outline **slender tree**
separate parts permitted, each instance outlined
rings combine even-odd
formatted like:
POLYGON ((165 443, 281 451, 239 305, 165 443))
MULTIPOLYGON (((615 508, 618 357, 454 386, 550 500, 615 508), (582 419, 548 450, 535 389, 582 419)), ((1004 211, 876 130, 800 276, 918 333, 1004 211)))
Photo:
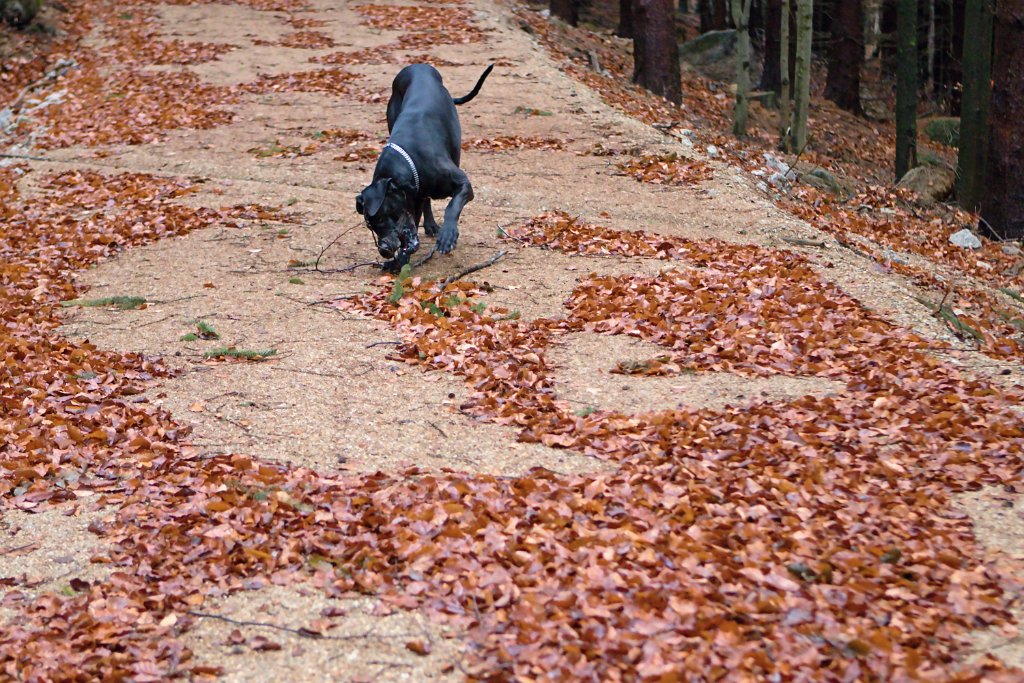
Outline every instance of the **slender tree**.
POLYGON ((578 24, 580 0, 550 0, 550 11, 552 15, 574 26, 578 24))
POLYGON ((682 102, 681 79, 678 48, 675 35, 674 0, 634 0, 633 11, 634 70, 633 81, 678 105, 682 102))
POLYGON ((897 39, 898 43, 897 58, 896 141, 895 173, 897 182, 912 168, 916 165, 916 115, 918 94, 917 0, 898 0, 897 11, 897 39))
POLYGON ((749 24, 752 0, 731 0, 732 19, 737 32, 736 67, 736 94, 733 133, 738 136, 746 135, 746 131, 749 108, 751 45, 750 39, 749 24))
POLYGON ((813 31, 813 0, 797 0, 797 41, 794 104, 794 116, 792 128, 793 143, 797 152, 803 151, 807 143, 808 133, 808 120, 813 31))
POLYGON ((791 82, 789 57, 790 29, 790 0, 782 0, 780 23, 780 43, 781 47, 779 56, 780 70, 780 146, 782 150, 789 151, 791 139, 790 132, 792 123, 790 114, 791 82))
POLYGON ((761 77, 758 87, 759 90, 779 93, 781 85, 780 58, 782 11, 782 0, 767 0, 764 10, 765 14, 763 65, 761 77))
POLYGON ((958 179, 958 201, 966 210, 975 211, 980 205, 984 193, 989 137, 988 128, 991 88, 993 27, 993 15, 995 0, 968 0, 965 10, 964 36, 970 36, 963 52, 963 89, 961 101, 960 138, 957 173, 958 179))
POLYGON ((727 4, 730 0, 699 0, 698 5, 700 16, 700 26, 701 34, 713 30, 721 30, 727 28, 727 4))
POLYGON ((859 115, 862 111, 860 92, 860 79, 864 53, 863 29, 864 23, 862 0, 842 0, 833 4, 831 25, 832 43, 828 59, 828 74, 825 92, 825 97, 834 102, 841 108, 859 115))
POLYGON ((634 0, 619 0, 619 21, 616 33, 617 36, 625 38, 633 38, 633 4, 634 0))
POLYGON ((982 217, 1001 236, 1011 238, 1024 238, 1024 128, 1021 124, 1024 119, 1024 0, 1000 0, 996 3, 989 142, 986 179, 986 192, 982 202, 982 217))

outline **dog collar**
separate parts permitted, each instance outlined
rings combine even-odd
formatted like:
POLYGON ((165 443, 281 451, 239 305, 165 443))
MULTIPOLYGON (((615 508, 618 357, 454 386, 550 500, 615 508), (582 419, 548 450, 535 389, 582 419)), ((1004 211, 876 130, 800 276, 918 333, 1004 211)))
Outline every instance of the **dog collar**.
POLYGON ((419 194, 420 184, 419 175, 415 164, 410 155, 400 146, 389 141, 385 144, 385 148, 391 148, 398 152, 406 161, 410 167, 412 172, 415 185, 415 191, 419 194))

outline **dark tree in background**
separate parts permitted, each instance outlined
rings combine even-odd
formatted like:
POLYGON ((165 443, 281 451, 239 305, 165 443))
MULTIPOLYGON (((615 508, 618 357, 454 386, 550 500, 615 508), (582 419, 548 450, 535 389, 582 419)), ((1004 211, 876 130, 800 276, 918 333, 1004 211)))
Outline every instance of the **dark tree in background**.
POLYGON ((779 92, 781 87, 780 59, 782 4, 782 0, 767 0, 765 7, 764 47, 763 52, 763 67, 758 89, 764 91, 779 92))
POLYGON ((971 37, 965 41, 963 68, 963 91, 961 101, 960 141, 957 168, 958 184, 957 189, 959 202, 966 210, 977 211, 985 191, 986 162, 989 149, 989 132, 988 126, 990 106, 992 62, 993 16, 995 0, 969 0, 966 4, 964 34, 971 37))
POLYGON ((860 79, 862 64, 864 57, 864 44, 863 33, 864 21, 862 0, 840 0, 832 4, 831 30, 832 42, 828 57, 828 73, 825 97, 834 102, 841 108, 859 115, 862 111, 860 95, 860 79))
POLYGON ((625 38, 632 38, 633 34, 633 4, 634 0, 619 0, 619 21, 616 33, 617 36, 625 38))
POLYGON ((998 0, 995 11, 994 54, 992 64, 992 90, 989 129, 989 145, 985 193, 982 203, 982 216, 997 233, 1004 237, 1024 238, 1024 0, 998 0))
POLYGON ((700 31, 703 33, 713 30, 721 30, 727 28, 728 23, 727 18, 728 17, 727 6, 729 0, 699 0, 698 5, 700 20, 700 31))
POLYGON ((550 10, 552 15, 555 16, 569 24, 574 26, 578 24, 579 10, 580 0, 550 0, 550 10))
POLYGON ((633 0, 634 82, 678 105, 682 101, 681 80, 678 47, 676 40, 674 16, 675 8, 674 0, 633 0))
POLYGON ((897 0, 897 77, 895 173, 897 182, 912 168, 916 165, 916 118, 918 91, 917 84, 918 66, 917 33, 917 0, 897 0))

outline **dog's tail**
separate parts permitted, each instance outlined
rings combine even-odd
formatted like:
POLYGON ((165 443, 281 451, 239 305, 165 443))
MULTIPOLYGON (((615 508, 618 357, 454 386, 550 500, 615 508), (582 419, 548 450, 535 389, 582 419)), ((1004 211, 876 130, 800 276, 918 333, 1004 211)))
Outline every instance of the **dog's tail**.
POLYGON ((484 82, 494 67, 494 64, 490 64, 483 73, 470 93, 462 97, 457 98, 453 98, 454 104, 459 105, 466 103, 473 99, 479 92, 484 82))

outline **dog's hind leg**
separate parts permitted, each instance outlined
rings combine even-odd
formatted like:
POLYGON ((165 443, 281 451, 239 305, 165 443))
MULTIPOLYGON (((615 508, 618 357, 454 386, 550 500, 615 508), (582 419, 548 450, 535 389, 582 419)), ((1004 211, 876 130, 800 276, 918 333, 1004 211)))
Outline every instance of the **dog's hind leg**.
MULTIPOLYGON (((414 222, 414 226, 418 228, 421 224, 421 218, 423 214, 423 205, 419 203, 415 208, 413 215, 414 222)), ((429 199, 425 200, 427 204, 427 216, 430 216, 429 211, 429 199)), ((430 235, 431 234, 428 230, 427 234, 430 235)), ((426 225, 424 222, 424 228, 426 225)))
POLYGON ((430 237, 435 237, 438 233, 439 227, 433 215, 429 197, 423 199, 421 208, 423 216, 423 226, 425 234, 430 237))
POLYGON ((456 188, 451 200, 445 210, 444 220, 439 232, 436 245, 438 251, 442 254, 446 254, 452 251, 456 246, 459 234, 457 225, 462 211, 467 203, 474 198, 473 189, 466 174, 456 167, 451 174, 453 184, 456 188))

